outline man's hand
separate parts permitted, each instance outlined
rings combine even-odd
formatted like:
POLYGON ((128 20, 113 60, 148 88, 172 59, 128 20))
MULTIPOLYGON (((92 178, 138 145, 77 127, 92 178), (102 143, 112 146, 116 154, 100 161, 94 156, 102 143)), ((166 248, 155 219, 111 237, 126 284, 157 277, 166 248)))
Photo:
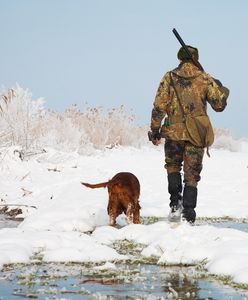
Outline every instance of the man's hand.
POLYGON ((152 141, 153 144, 157 146, 161 143, 161 135, 159 131, 149 131, 148 133, 149 141, 152 141))

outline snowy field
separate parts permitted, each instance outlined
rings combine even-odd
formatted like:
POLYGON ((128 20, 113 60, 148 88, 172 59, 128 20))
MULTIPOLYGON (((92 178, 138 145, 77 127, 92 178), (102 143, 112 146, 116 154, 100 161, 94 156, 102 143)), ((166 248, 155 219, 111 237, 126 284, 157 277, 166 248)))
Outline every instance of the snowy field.
MULTIPOLYGON (((230 276, 234 282, 248 284, 248 234, 234 229, 223 229, 208 225, 191 226, 185 223, 175 227, 164 220, 148 225, 127 225, 124 215, 118 218, 120 229, 108 226, 107 203, 107 189, 89 189, 81 185, 80 181, 96 183, 108 180, 118 172, 125 171, 132 172, 139 178, 141 186, 140 204, 142 217, 167 217, 169 209, 166 174, 163 166, 164 162, 163 147, 146 146, 140 149, 131 147, 120 147, 97 152, 90 156, 81 156, 75 153, 68 153, 47 149, 45 153, 37 154, 22 162, 17 152, 13 153, 16 147, 1 149, 0 162, 0 174, 1 186, 0 191, 1 205, 9 204, 22 205, 24 221, 16 228, 7 228, 0 230, 0 265, 12 263, 28 263, 35 255, 39 255, 46 262, 115 262, 130 258, 129 253, 120 254, 111 246, 114 242, 125 239, 137 243, 143 243, 145 247, 141 254, 145 257, 156 257, 159 264, 203 264, 211 274, 230 276)), ((205 156, 202 180, 199 185, 199 193, 197 209, 197 217, 226 217, 248 220, 247 188, 248 184, 248 148, 245 141, 238 152, 211 148, 211 158, 205 156)))

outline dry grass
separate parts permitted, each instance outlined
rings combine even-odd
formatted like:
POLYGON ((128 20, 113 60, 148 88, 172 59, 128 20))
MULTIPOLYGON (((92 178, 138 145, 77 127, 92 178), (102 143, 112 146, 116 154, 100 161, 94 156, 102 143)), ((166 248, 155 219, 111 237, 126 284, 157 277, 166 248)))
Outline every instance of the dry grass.
POLYGON ((88 107, 85 111, 81 111, 76 105, 71 106, 62 113, 44 109, 44 99, 32 100, 32 95, 29 91, 17 86, 12 89, 2 92, 0 103, 0 142, 2 146, 10 146, 17 145, 21 147, 24 152, 47 147, 52 147, 64 151, 75 151, 81 154, 90 154, 96 150, 107 148, 112 148, 121 145, 139 147, 147 142, 146 133, 148 129, 146 126, 139 126, 135 124, 133 115, 125 111, 124 106, 107 110, 102 107, 88 107))

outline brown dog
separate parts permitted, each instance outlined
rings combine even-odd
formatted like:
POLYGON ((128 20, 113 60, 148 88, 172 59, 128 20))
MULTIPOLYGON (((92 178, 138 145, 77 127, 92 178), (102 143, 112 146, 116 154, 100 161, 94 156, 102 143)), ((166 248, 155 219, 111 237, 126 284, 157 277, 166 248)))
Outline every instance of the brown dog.
POLYGON ((139 224, 140 222, 140 208, 139 201, 140 189, 140 185, 139 181, 136 176, 131 173, 126 172, 122 172, 116 174, 113 178, 106 182, 101 183, 97 184, 92 184, 80 182, 87 187, 94 188, 108 187, 109 199, 108 205, 107 209, 110 220, 110 225, 115 227, 116 223, 116 218, 123 212, 125 213, 130 223, 139 224))

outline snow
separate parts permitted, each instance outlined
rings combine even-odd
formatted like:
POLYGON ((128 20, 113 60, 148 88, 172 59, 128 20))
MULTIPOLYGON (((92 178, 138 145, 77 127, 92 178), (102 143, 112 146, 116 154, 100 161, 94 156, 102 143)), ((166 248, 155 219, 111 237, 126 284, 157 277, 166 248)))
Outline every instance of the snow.
MULTIPOLYGON (((103 182, 114 176, 117 172, 126 171, 134 173, 140 179, 141 189, 140 203, 142 216, 167 217, 169 210, 169 199, 164 161, 163 147, 146 146, 140 149, 129 147, 121 147, 98 152, 90 156, 81 156, 76 153, 66 153, 46 148, 47 152, 32 156, 26 161, 21 161, 14 148, 0 149, 0 177, 1 183, 0 194, 1 204, 27 205, 23 209, 24 221, 16 228, 0 229, 0 268, 7 263, 27 263, 38 255, 46 262, 103 262, 102 268, 115 268, 115 261, 131 258, 129 254, 121 255, 113 247, 114 241, 127 240, 145 245, 141 254, 145 257, 156 257, 159 264, 203 264, 210 274, 231 276, 234 282, 248 284, 248 233, 233 229, 218 228, 211 225, 198 225, 194 226, 184 223, 174 226, 165 221, 160 221, 150 225, 127 225, 124 214, 118 218, 118 223, 123 227, 119 229, 108 226, 107 204, 108 196, 106 189, 89 189, 81 185, 80 181, 94 183, 103 182)), ((234 152, 218 149, 211 149, 211 158, 205 156, 198 196, 197 217, 215 217, 248 218, 247 200, 248 166, 247 145, 243 141, 241 152, 234 152)))

